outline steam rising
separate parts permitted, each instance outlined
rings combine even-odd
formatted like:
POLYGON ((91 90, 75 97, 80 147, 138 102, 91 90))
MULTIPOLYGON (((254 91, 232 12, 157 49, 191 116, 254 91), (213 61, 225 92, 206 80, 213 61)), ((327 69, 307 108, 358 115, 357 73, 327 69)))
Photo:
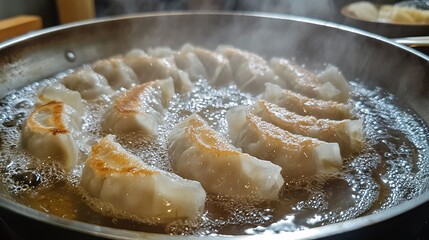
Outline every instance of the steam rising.
POLYGON ((297 0, 266 0, 262 1, 256 0, 187 0, 165 1, 154 0, 136 1, 128 1, 112 0, 108 4, 98 3, 98 15, 103 16, 122 15, 143 12, 176 11, 190 10, 193 11, 239 11, 256 12, 279 13, 310 17, 328 20, 334 20, 335 16, 339 15, 339 9, 342 1, 324 0, 313 1, 305 0, 295 1, 297 0))
MULTIPOLYGON (((300 24, 261 18, 244 19, 240 17, 207 16, 199 17, 197 21, 191 17, 180 18, 170 17, 157 17, 150 20, 148 24, 133 24, 129 33, 133 39, 128 43, 129 48, 145 48, 163 45, 178 48, 184 44, 189 43, 213 49, 222 44, 233 45, 259 54, 266 58, 277 57, 295 58, 298 62, 308 66, 321 69, 323 64, 332 64, 338 66, 349 80, 369 80, 371 86, 379 85, 400 96, 412 95, 418 97, 415 93, 424 94, 429 89, 425 89, 422 64, 413 56, 399 50, 397 46, 386 46, 380 48, 380 42, 347 32, 341 32, 330 27, 345 28, 336 24, 343 23, 345 19, 339 11, 346 3, 343 1, 325 0, 314 1, 274 0, 265 1, 247 0, 202 1, 194 0, 166 1, 124 1, 114 0, 111 5, 100 9, 98 15, 102 16, 113 15, 123 15, 140 12, 168 12, 177 10, 246 12, 251 14, 260 13, 275 13, 309 17, 298 21, 313 21, 313 19, 323 19, 331 22, 320 21, 313 25, 304 27, 300 24), (386 77, 392 74, 392 69, 398 70, 402 68, 404 62, 408 62, 406 71, 399 71, 395 72, 394 86, 386 77), (389 59, 388 65, 380 64, 385 62, 389 59)), ((422 105, 415 98, 409 104, 422 105)), ((273 15, 278 18, 284 15, 273 15)))

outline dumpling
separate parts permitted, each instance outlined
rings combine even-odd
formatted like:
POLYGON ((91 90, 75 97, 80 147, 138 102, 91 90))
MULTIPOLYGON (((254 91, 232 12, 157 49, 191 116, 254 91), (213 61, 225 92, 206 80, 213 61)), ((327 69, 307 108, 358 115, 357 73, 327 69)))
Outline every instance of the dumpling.
POLYGON ((201 79, 207 79, 209 83, 215 86, 220 86, 232 80, 232 74, 229 62, 222 54, 202 48, 194 46, 190 44, 184 44, 179 52, 174 52, 171 48, 165 47, 150 48, 148 51, 148 55, 160 58, 174 59, 176 66, 180 69, 189 74, 190 79, 194 81, 201 79))
POLYGON ((74 116, 77 114, 75 108, 58 101, 52 101, 37 107, 29 116, 22 128, 22 142, 23 148, 28 150, 30 154, 42 160, 52 159, 60 162, 65 169, 70 169, 77 163, 79 151, 74 139, 74 135, 80 128, 80 120, 78 123, 74 116))
POLYGON ((173 51, 170 47, 166 47, 148 48, 148 55, 154 57, 168 60, 171 64, 175 65, 178 69, 182 70, 187 73, 192 81, 195 81, 201 78, 207 78, 207 76, 205 68, 202 64, 198 58, 194 53, 193 48, 190 44, 186 44, 178 51, 173 51))
POLYGON ((85 111, 85 106, 82 100, 80 93, 76 91, 71 90, 67 88, 63 85, 58 83, 59 84, 49 85, 43 88, 38 91, 38 105, 42 105, 54 101, 62 102, 74 108, 75 110, 73 116, 75 122, 79 125, 81 121, 81 118, 85 111))
POLYGON ((185 92, 189 92, 193 87, 194 86, 189 77, 188 73, 185 72, 179 69, 177 69, 173 72, 172 77, 174 81, 174 86, 177 92, 183 93, 185 92))
POLYGON ((342 160, 339 147, 337 143, 328 143, 317 139, 294 134, 279 128, 272 124, 261 120, 261 118, 251 113, 248 113, 248 108, 242 106, 231 109, 227 112, 227 120, 229 129, 229 133, 235 145, 242 148, 243 152, 245 152, 260 159, 269 160, 278 165, 282 168, 282 175, 288 179, 315 175, 319 173, 332 172, 342 167, 342 160))
POLYGON ((289 90, 283 89, 277 85, 273 84, 267 83, 266 88, 262 96, 262 100, 263 99, 276 104, 300 115, 305 116, 311 115, 317 118, 325 118, 335 120, 350 119, 354 117, 350 105, 331 101, 326 101, 307 97, 289 90))
POLYGON ((84 68, 86 69, 81 69, 74 72, 64 77, 61 81, 67 88, 71 90, 78 91, 83 99, 88 100, 92 100, 98 98, 103 95, 110 96, 114 94, 114 92, 108 83, 105 77, 95 72, 91 69, 84 68))
POLYGON ((271 123, 279 127, 292 133, 315 138, 328 142, 335 142, 339 144, 341 151, 343 157, 353 153, 357 153, 363 148, 362 124, 362 120, 341 120, 341 121, 326 119, 317 119, 312 116, 301 116, 287 110, 272 103, 267 102, 263 100, 259 100, 252 108, 252 112, 260 117, 264 121, 271 123))
POLYGON ((350 97, 350 93, 351 89, 349 84, 341 72, 338 68, 330 64, 328 64, 325 69, 320 73, 317 76, 320 82, 325 83, 329 83, 331 84, 340 91, 340 94, 336 97, 338 101, 338 102, 347 103, 350 97))
POLYGON ((169 61, 165 58, 158 58, 147 55, 143 50, 137 49, 133 49, 124 56, 124 62, 133 69, 139 79, 140 84, 158 79, 164 79, 172 75, 172 70, 174 67, 174 62, 169 61))
POLYGON ((311 98, 315 98, 325 100, 335 101, 343 103, 347 102, 349 98, 349 92, 350 90, 347 82, 339 71, 332 66, 328 66, 328 69, 321 73, 320 78, 312 72, 286 59, 278 58, 274 58, 270 60, 270 65, 275 73, 286 83, 280 86, 299 93, 311 98))
POLYGON ((114 58, 99 60, 95 62, 92 66, 93 70, 98 73, 104 76, 107 80, 109 85, 114 89, 118 89, 123 88, 127 89, 138 82, 137 76, 134 72, 129 66, 124 63, 123 59, 118 57, 114 57, 114 58))
POLYGON ((175 93, 172 77, 161 80, 157 80, 134 86, 119 96, 114 100, 113 105, 106 111, 102 125, 103 130, 112 133, 144 132, 147 135, 157 135, 158 124, 162 122, 164 110, 175 93))
POLYGON ((233 80, 232 70, 229 62, 227 58, 220 54, 219 53, 202 48, 195 48, 195 55, 199 58, 201 62, 204 66, 208 75, 208 79, 211 84, 215 86, 221 86, 233 80))
POLYGON ((233 76, 230 64, 227 58, 226 58, 221 54, 217 52, 211 51, 207 49, 197 47, 193 49, 195 54, 199 59, 206 69, 208 75, 208 79, 211 84, 215 86, 221 86, 233 80, 233 76))
POLYGON ((124 56, 124 61, 127 65, 131 67, 136 74, 138 78, 140 83, 144 83, 155 80, 160 79, 164 79, 170 77, 174 80, 174 86, 177 92, 186 92, 192 89, 193 85, 187 73, 177 68, 172 57, 165 57, 159 58, 147 55, 143 50, 137 49, 133 49, 124 56))
POLYGON ((239 151, 234 147, 222 136, 209 127, 207 123, 197 115, 193 114, 175 127, 171 132, 168 138, 168 150, 169 156, 172 162, 173 171, 182 177, 199 181, 207 192, 224 195, 232 196, 251 197, 253 196, 265 199, 277 199, 279 191, 282 186, 284 181, 280 174, 281 168, 268 161, 261 160, 239 151))
POLYGON ((196 79, 201 78, 207 79, 210 84, 214 86, 221 86, 233 80, 231 68, 228 59, 223 56, 222 54, 202 48, 193 46, 189 44, 185 44, 181 49, 179 53, 174 56, 176 56, 175 60, 178 67, 186 71, 187 69, 191 77, 196 79))
POLYGON ((261 93, 264 89, 264 84, 268 82, 275 83, 279 83, 279 79, 274 73, 271 69, 266 61, 261 57, 255 54, 241 50, 236 48, 224 46, 221 46, 216 50, 228 59, 232 70, 234 79, 237 85, 240 90, 252 93, 257 94, 261 93))
POLYGON ((21 135, 23 147, 29 151, 34 156, 42 160, 51 159, 60 162, 65 169, 69 169, 73 167, 78 160, 79 151, 74 139, 79 135, 79 131, 82 124, 82 117, 85 111, 85 107, 79 93, 68 89, 61 84, 55 84, 43 88, 38 91, 38 98, 36 108, 29 116, 23 126, 21 135))
POLYGON ((180 51, 174 54, 174 59, 176 64, 178 68, 188 73, 191 80, 195 81, 199 79, 208 79, 208 75, 206 71, 206 69, 199 59, 195 54, 192 46, 188 44, 187 44, 182 47, 180 51))
POLYGON ((116 208, 136 216, 150 219, 154 219, 160 222, 167 222, 183 218, 194 218, 201 214, 204 208, 206 193, 199 182, 183 179, 178 176, 149 166, 136 156, 133 155, 123 148, 120 144, 116 142, 113 135, 108 135, 100 140, 97 144, 93 145, 90 153, 83 170, 80 185, 88 191, 93 196, 104 202, 110 203, 116 208))

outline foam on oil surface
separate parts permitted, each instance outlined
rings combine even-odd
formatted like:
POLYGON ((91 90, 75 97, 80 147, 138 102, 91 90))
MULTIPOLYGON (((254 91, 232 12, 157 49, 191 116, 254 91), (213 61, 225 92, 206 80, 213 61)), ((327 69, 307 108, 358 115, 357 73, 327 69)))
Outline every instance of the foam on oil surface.
MULTIPOLYGON (((357 156, 346 160, 340 173, 287 182, 284 186, 279 200, 266 202, 256 199, 246 201, 242 199, 208 195, 206 210, 202 216, 193 220, 178 220, 167 225, 158 226, 156 220, 143 219, 120 211, 88 195, 78 185, 84 162, 92 144, 105 135, 100 126, 103 114, 112 102, 108 98, 95 102, 86 102, 87 108, 82 129, 85 134, 78 142, 80 153, 79 164, 68 174, 54 163, 41 161, 32 157, 20 147, 20 127, 34 107, 35 101, 35 90, 57 81, 63 75, 30 85, 21 90, 11 93, 0 102, 0 132, 1 142, 0 165, 1 179, 13 196, 19 201, 26 203, 39 200, 42 191, 58 191, 55 187, 58 182, 64 182, 73 188, 76 204, 69 210, 80 214, 65 214, 79 220, 104 225, 135 230, 180 234, 210 235, 215 234, 257 234, 267 232, 295 231, 346 220, 386 209, 416 196, 429 189, 429 132, 425 123, 409 110, 401 106, 395 97, 379 89, 368 89, 360 83, 352 82, 352 104, 355 112, 364 120, 365 149, 357 156)), ((234 85, 216 89, 209 86, 206 81, 200 80, 191 92, 174 96, 165 115, 165 123, 159 127, 159 137, 145 138, 138 134, 117 135, 117 139, 124 147, 147 163, 163 170, 171 172, 170 162, 167 155, 167 137, 171 129, 188 115, 197 113, 206 120, 214 129, 227 136, 227 127, 225 116, 227 110, 238 105, 249 105, 256 101, 254 97, 240 92, 234 85)), ((46 203, 42 208, 53 214, 57 214, 46 203)), ((64 200, 70 200, 70 196, 65 193, 64 200)))

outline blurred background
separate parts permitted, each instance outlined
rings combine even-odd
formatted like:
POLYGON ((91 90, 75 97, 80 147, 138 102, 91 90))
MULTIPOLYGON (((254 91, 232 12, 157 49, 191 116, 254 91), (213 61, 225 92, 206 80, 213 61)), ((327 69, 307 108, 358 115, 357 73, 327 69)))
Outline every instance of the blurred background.
MULTIPOLYGON (((25 15, 34 16, 40 20, 39 28, 46 28, 74 21, 97 17, 115 16, 133 13, 160 11, 193 10, 206 10, 245 11, 258 11, 290 14, 322 19, 337 22, 344 23, 346 20, 340 11, 342 7, 352 2, 349 0, 266 0, 262 1, 258 0, 72 0, 0 0, 0 20, 7 20, 18 16, 25 15)), ((371 1, 374 3, 393 3, 396 1, 386 0, 381 1, 371 1)))
POLYGON ((20 15, 33 15, 41 17, 44 27, 49 27, 64 23, 60 19, 60 10, 64 16, 64 11, 69 11, 69 15, 75 15, 76 21, 80 18, 101 17, 127 14, 132 13, 158 11, 191 10, 216 10, 239 11, 264 11, 281 13, 302 15, 332 20, 340 20, 340 15, 338 10, 344 5, 352 1, 339 0, 335 1, 329 0, 266 0, 262 1, 258 0, 76 0, 72 1, 68 0, 0 0, 0 18, 4 19, 20 15), (78 12, 84 11, 88 11, 88 8, 93 8, 94 16, 86 16, 78 12), (77 12, 73 9, 69 7, 75 4, 77 12), (334 8, 329 9, 327 5, 334 8), (64 9, 61 9, 62 5, 64 9))
MULTIPOLYGON (((89 19, 148 12, 169 11, 252 11, 294 15, 319 19, 342 24, 354 27, 390 38, 429 36, 429 8, 424 12, 410 11, 394 12, 391 7, 400 1, 386 0, 367 1, 347 0, 214 0, 30 0, 0 0, 0 42, 32 31, 78 21, 89 19), (386 22, 386 18, 390 15, 394 16, 396 23, 386 22), (377 15, 383 15, 385 19, 377 19, 377 15), (412 24, 409 21, 420 21, 412 24)), ((415 48, 429 54, 429 47, 415 48)))

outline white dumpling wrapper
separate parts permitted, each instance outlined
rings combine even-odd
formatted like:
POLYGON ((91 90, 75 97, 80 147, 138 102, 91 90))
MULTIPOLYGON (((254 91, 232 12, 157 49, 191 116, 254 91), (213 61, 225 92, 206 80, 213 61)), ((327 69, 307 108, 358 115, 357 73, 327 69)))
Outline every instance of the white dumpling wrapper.
POLYGON ((268 161, 261 160, 241 152, 227 142, 225 138, 210 128, 206 122, 197 115, 193 114, 177 125, 170 133, 168 139, 168 148, 169 156, 172 162, 173 171, 182 177, 199 181, 207 192, 229 196, 250 197, 257 197, 265 199, 276 199, 284 181, 280 173, 281 168, 268 161))
POLYGON ((133 49, 127 53, 124 57, 124 62, 133 69, 139 79, 139 83, 144 83, 155 80, 160 79, 164 79, 170 77, 174 80, 174 86, 176 92, 187 92, 191 90, 193 86, 193 84, 190 79, 188 73, 185 72, 177 68, 173 56, 163 57, 160 58, 148 55, 143 50, 137 49, 133 49))
POLYGON ((243 91, 252 93, 257 94, 261 93, 264 89, 264 84, 268 82, 274 83, 278 83, 279 79, 274 73, 271 69, 266 61, 261 57, 255 54, 241 50, 236 48, 225 46, 219 46, 216 51, 220 53, 229 60, 235 83, 236 83, 239 89, 243 91))
MULTIPOLYGON (((233 81, 233 76, 231 68, 228 59, 221 54, 220 53, 203 48, 199 47, 195 47, 190 44, 185 44, 181 49, 180 54, 189 56, 183 60, 189 59, 188 65, 192 65, 193 61, 197 64, 192 67, 198 69, 195 70, 197 77, 203 78, 207 79, 210 84, 214 86, 222 86, 233 81), (204 70, 201 69, 203 66, 204 70)), ((177 63, 181 59, 176 58, 177 65, 187 65, 177 63)))
POLYGON ((163 79, 172 76, 172 70, 175 66, 173 61, 166 58, 158 58, 151 56, 147 55, 143 50, 139 49, 133 49, 127 53, 124 57, 124 63, 131 67, 136 74, 139 80, 139 83, 143 83, 151 81, 158 79, 163 79))
POLYGON ((187 44, 182 47, 180 51, 174 54, 174 59, 177 67, 182 70, 188 73, 190 78, 192 81, 196 81, 200 79, 208 79, 208 75, 204 66, 199 59, 195 54, 191 45, 187 44))
POLYGON ((112 88, 117 90, 121 88, 127 89, 138 82, 137 76, 134 72, 129 66, 124 63, 123 59, 118 57, 113 58, 100 60, 95 62, 92 66, 93 70, 98 73, 104 76, 108 82, 108 83, 112 88))
POLYGON ((116 142, 114 135, 108 135, 93 146, 83 170, 80 185, 88 191, 93 196, 112 205, 116 208, 136 216, 155 220, 164 223, 185 218, 197 218, 204 210, 206 194, 200 183, 194 181, 183 179, 176 175, 151 167, 143 162, 141 159, 125 150, 120 144, 116 142))
POLYGON ((105 77, 95 72, 91 69, 84 68, 86 69, 81 69, 74 72, 64 77, 61 81, 67 88, 71 90, 78 91, 83 99, 88 100, 93 100, 98 98, 104 95, 106 96, 110 96, 114 94, 113 89, 109 85, 105 77))
POLYGON ((340 102, 344 103, 348 101, 350 97, 350 93, 351 89, 349 84, 340 70, 336 67, 330 64, 328 64, 324 70, 317 75, 318 80, 326 85, 330 84, 336 88, 339 92, 338 96, 336 96, 336 99, 340 102))
POLYGON ((158 130, 158 125, 163 122, 164 108, 167 107, 170 100, 173 96, 175 94, 173 80, 171 77, 163 80, 157 80, 137 85, 129 89, 117 97, 110 108, 106 112, 103 117, 102 126, 103 130, 112 133, 120 133, 141 132, 147 135, 156 135, 158 130))

